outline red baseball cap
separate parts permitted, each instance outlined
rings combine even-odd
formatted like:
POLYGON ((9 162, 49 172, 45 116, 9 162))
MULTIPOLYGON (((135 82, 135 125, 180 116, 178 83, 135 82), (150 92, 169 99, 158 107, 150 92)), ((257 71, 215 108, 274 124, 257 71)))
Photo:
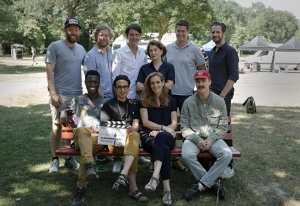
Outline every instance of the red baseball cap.
POLYGON ((210 73, 209 75, 208 71, 204 70, 197 70, 194 76, 194 79, 203 78, 210 78, 210 73))

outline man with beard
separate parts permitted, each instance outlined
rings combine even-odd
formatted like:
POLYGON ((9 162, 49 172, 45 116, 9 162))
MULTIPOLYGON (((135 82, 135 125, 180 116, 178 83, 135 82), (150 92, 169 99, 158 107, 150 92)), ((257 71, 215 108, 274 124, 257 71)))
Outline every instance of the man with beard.
MULTIPOLYGON (((234 90, 233 86, 235 82, 239 79, 239 72, 238 67, 239 59, 236 50, 225 42, 226 28, 226 24, 219 22, 213 22, 210 27, 211 39, 215 42, 216 46, 213 48, 209 54, 209 71, 211 75, 211 83, 210 90, 224 99, 226 105, 227 111, 227 115, 230 116, 231 102, 232 97, 233 99, 234 90)), ((232 159, 230 163, 221 175, 220 178, 229 179, 234 175, 234 170, 232 165, 233 161, 232 159)), ((229 146, 233 146, 231 141, 226 142, 229 146)))
POLYGON ((230 149, 223 139, 227 133, 228 127, 228 121, 226 109, 226 106, 222 98, 209 90, 211 83, 210 74, 205 70, 200 70, 195 73, 194 78, 197 90, 197 92, 184 101, 180 118, 181 129, 182 135, 185 139, 182 148, 182 158, 195 178, 198 182, 185 191, 185 199, 188 201, 205 190, 207 190, 217 195, 222 199, 225 198, 225 190, 221 188, 214 182, 224 170, 226 168, 232 157, 232 153, 230 149), (207 172, 203 167, 198 160, 197 155, 202 151, 207 151, 213 155, 216 159, 216 160, 212 167, 207 172))
MULTIPOLYGON (((65 32, 65 39, 52 42, 48 47, 45 60, 46 66, 46 72, 48 84, 48 88, 50 97, 50 106, 52 118, 52 127, 50 135, 50 143, 52 155, 52 159, 49 171, 50 173, 58 171, 59 165, 58 157, 55 155, 55 151, 59 148, 61 137, 61 132, 62 128, 60 120, 60 111, 69 106, 73 97, 78 96, 82 94, 82 88, 81 67, 86 51, 80 44, 76 43, 79 39, 81 26, 79 21, 75 18, 69 18, 65 23, 64 34, 65 32)), ((79 165, 73 157, 68 157, 65 161, 65 166, 78 169, 79 165)), ((66 141, 66 144, 70 144, 70 141, 66 141)))
POLYGON ((94 36, 96 44, 94 46, 90 51, 86 54, 84 62, 84 71, 85 73, 90 70, 97 70, 100 75, 100 79, 101 79, 98 92, 103 92, 103 94, 109 98, 113 98, 112 83, 112 54, 110 48, 108 48, 110 41, 114 36, 114 34, 111 28, 106 24, 101 24, 103 25, 98 26, 95 32, 94 36))

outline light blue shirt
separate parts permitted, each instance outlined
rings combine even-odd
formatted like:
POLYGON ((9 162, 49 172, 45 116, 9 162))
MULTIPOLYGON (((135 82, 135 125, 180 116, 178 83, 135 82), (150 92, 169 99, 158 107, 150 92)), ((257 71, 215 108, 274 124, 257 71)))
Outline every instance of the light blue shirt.
POLYGON ((105 95, 111 99, 113 96, 112 83, 113 85, 112 78, 112 53, 108 50, 110 49, 106 49, 106 54, 103 53, 97 46, 98 45, 94 45, 94 46, 86 55, 84 61, 84 71, 85 75, 89 70, 97 70, 100 75, 100 81, 99 88, 102 92, 105 95))

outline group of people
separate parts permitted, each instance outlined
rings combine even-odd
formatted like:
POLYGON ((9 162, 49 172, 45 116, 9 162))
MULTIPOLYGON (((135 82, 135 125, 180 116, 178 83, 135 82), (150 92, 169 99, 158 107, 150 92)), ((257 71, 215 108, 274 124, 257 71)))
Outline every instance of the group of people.
POLYGON ((139 147, 140 141, 144 150, 152 154, 153 173, 149 183, 143 188, 148 191, 155 191, 161 180, 163 185, 163 193, 162 202, 166 205, 172 205, 170 181, 172 168, 171 162, 181 171, 191 171, 198 182, 185 191, 185 199, 189 201, 205 189, 219 194, 221 198, 225 198, 225 189, 219 189, 214 182, 218 177, 229 178, 233 176, 232 157, 231 150, 222 138, 226 135, 230 110, 231 99, 233 95, 233 85, 238 79, 238 58, 234 49, 225 43, 226 25, 219 22, 212 22, 210 29, 212 38, 216 44, 209 58, 209 71, 206 70, 206 63, 199 48, 188 40, 189 24, 186 20, 178 20, 175 25, 176 41, 166 47, 159 41, 151 40, 148 45, 146 51, 138 46, 143 29, 137 24, 131 24, 125 29, 125 34, 128 41, 125 47, 115 50, 112 54, 109 44, 114 35, 112 29, 106 24, 101 25, 95 30, 95 46, 88 52, 78 43, 81 27, 79 20, 70 17, 65 23, 65 39, 54 42, 49 45, 45 58, 52 119, 52 129, 50 135, 50 143, 52 154, 52 159, 49 172, 57 172, 59 167, 59 160, 55 153, 59 146, 61 138, 61 126, 68 123, 70 114, 73 114, 75 147, 81 150, 80 164, 72 157, 66 157, 65 166, 72 167, 79 170, 76 192, 72 205, 82 205, 84 201, 84 193, 88 182, 96 178, 93 154, 106 147, 97 143, 100 122, 111 121, 126 121, 126 143, 124 147, 107 146, 109 150, 124 157, 124 165, 112 187, 115 191, 121 186, 129 186, 129 196, 136 201, 143 202, 149 199, 137 188, 136 177, 138 169, 139 147), (170 151, 174 148, 176 135, 175 130, 177 126, 177 109, 179 109, 181 129, 185 141, 182 148, 182 158, 188 168, 184 167, 177 159, 171 160, 170 151), (215 156, 217 160, 207 172, 197 160, 197 154, 201 151, 208 151, 215 156), (82 96, 81 75, 81 65, 84 65, 85 85, 88 93, 82 96), (143 134, 139 133, 139 123, 143 125, 143 134), (152 62, 147 63, 147 54, 152 62))

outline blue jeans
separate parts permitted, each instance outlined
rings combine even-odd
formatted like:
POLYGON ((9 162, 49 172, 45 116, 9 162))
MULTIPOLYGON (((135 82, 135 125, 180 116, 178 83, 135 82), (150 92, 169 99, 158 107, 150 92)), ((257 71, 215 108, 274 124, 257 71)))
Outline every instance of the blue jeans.
POLYGON ((217 159, 209 170, 207 172, 199 162, 197 158, 197 156, 200 152, 201 150, 192 142, 188 140, 185 140, 182 147, 182 156, 183 160, 197 181, 199 181, 199 180, 205 185, 209 187, 213 185, 215 181, 221 174, 225 169, 231 160, 232 158, 232 153, 230 149, 225 142, 221 139, 219 139, 213 143, 211 147, 208 151, 209 152, 217 159))

